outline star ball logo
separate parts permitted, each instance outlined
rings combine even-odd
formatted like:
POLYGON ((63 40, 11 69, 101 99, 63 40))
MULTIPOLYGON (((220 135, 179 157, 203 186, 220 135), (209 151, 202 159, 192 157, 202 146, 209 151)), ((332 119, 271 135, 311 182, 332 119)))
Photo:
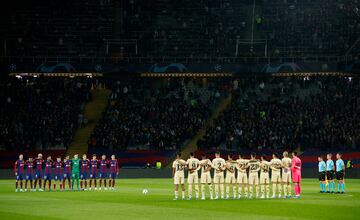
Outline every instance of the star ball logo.
POLYGON ((214 67, 215 71, 219 72, 220 71, 222 70, 222 66, 220 64, 216 64, 214 67))
POLYGON ((98 65, 95 66, 95 71, 102 71, 102 66, 98 64, 98 65))
POLYGON ((16 64, 11 64, 9 67, 10 70, 12 71, 16 71, 17 67, 16 64))

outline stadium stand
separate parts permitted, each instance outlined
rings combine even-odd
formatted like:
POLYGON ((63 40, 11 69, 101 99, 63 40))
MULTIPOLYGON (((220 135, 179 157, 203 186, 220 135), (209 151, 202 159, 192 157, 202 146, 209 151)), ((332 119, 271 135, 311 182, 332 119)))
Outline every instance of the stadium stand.
POLYGON ((221 58, 248 57, 256 56, 265 57, 264 50, 267 50, 267 55, 273 57, 307 58, 311 57, 315 59, 320 56, 343 55, 350 49, 354 54, 358 54, 358 47, 351 48, 360 36, 360 13, 358 0, 341 0, 337 1, 317 0, 305 0, 301 1, 293 0, 256 1, 256 7, 253 8, 253 0, 232 0, 214 1, 210 0, 194 1, 189 0, 181 1, 160 0, 152 1, 133 0, 123 1, 120 5, 117 1, 107 0, 51 1, 39 0, 37 4, 33 4, 28 1, 23 1, 10 2, 0 9, 0 27, 7 31, 2 34, 1 40, 7 50, 1 50, 2 55, 9 58, 30 56, 36 58, 67 57, 89 59, 112 57, 118 57, 123 58, 134 57, 150 58, 156 60, 165 60, 173 58, 183 58, 196 60, 210 58, 231 62, 221 58), (254 42, 261 40, 262 45, 257 51, 254 42), (246 42, 251 42, 251 51, 246 42), (252 23, 255 19, 254 29, 252 23))
POLYGON ((103 117, 97 125, 89 142, 90 148, 92 147, 118 150, 131 149, 139 149, 146 150, 150 148, 160 150, 172 150, 179 149, 198 129, 202 127, 206 119, 209 117, 211 109, 221 94, 221 90, 211 84, 204 86, 197 82, 191 80, 187 81, 167 80, 163 82, 147 79, 135 79, 126 81, 118 81, 113 83, 112 92, 107 110, 103 113, 103 117))
POLYGON ((139 44, 139 48, 142 56, 167 57, 206 57, 219 55, 226 56, 232 56, 236 38, 245 38, 245 30, 247 26, 246 19, 246 8, 243 6, 245 1, 233 1, 229 0, 225 1, 190 1, 192 0, 180 1, 159 0, 155 2, 157 11, 150 10, 151 14, 147 14, 149 7, 154 7, 154 2, 141 1, 130 1, 130 4, 136 4, 137 7, 129 7, 135 9, 127 14, 129 19, 125 19, 130 23, 125 28, 130 28, 127 38, 134 38, 138 40, 139 44))
POLYGON ((82 109, 85 102, 91 98, 89 91, 90 87, 86 79, 68 79, 52 78, 50 79, 41 77, 37 78, 27 78, 19 79, 15 77, 0 81, 0 149, 10 151, 28 151, 35 150, 66 149, 70 143, 73 133, 81 123, 82 109))
POLYGON ((233 91, 234 97, 230 106, 215 122, 213 126, 209 127, 205 136, 197 145, 202 149, 217 148, 243 150, 256 149, 278 149, 295 148, 299 146, 304 150, 309 148, 353 150, 358 148, 360 139, 359 133, 360 129, 358 116, 360 112, 359 103, 360 86, 358 78, 312 78, 308 80, 301 78, 296 79, 290 78, 268 78, 256 80, 252 78, 248 80, 239 80, 239 88, 233 91))
MULTIPOLYGON (((355 43, 360 41, 360 17, 359 0, 258 0, 254 6, 254 0, 202 0, 198 1, 188 0, 181 1, 161 0, 148 1, 142 0, 117 1, 109 0, 80 0, 76 1, 40 0, 35 4, 31 1, 22 0, 9 2, 0 8, 0 27, 3 31, 1 37, 0 61, 5 61, 6 70, 17 70, 28 67, 34 69, 62 71, 62 60, 69 66, 76 60, 70 71, 89 69, 99 72, 105 71, 120 73, 122 66, 113 65, 118 58, 132 57, 145 66, 140 71, 156 72, 197 70, 208 59, 220 64, 206 68, 219 73, 227 68, 220 62, 232 62, 240 73, 262 69, 263 63, 241 65, 232 57, 254 57, 282 71, 293 70, 283 63, 296 57, 302 61, 310 58, 317 63, 304 69, 336 69, 336 65, 344 65, 349 70, 348 63, 338 63, 338 58, 350 52, 358 60, 360 49, 355 43), (258 40, 263 45, 259 48, 249 48, 247 44, 258 40), (337 62, 331 63, 318 57, 335 56, 337 62), (23 62, 23 57, 29 57, 30 63, 23 62), (13 57, 19 58, 20 62, 12 62, 13 57), (142 58, 151 62, 149 66, 142 58), (256 23, 252 31, 252 21, 256 23), (270 62, 278 57, 282 59, 270 62)), ((204 127, 220 97, 232 96, 232 103, 206 129, 206 134, 198 143, 198 155, 202 152, 213 153, 215 149, 225 152, 243 152, 247 154, 251 151, 280 152, 285 149, 302 148, 310 166, 315 155, 327 149, 334 151, 358 152, 360 143, 359 98, 360 90, 359 79, 334 77, 324 78, 298 78, 256 77, 213 79, 205 83, 191 79, 168 79, 158 80, 133 77, 129 79, 122 79, 106 82, 112 91, 107 108, 88 141, 89 154, 114 153, 119 157, 121 165, 138 166, 159 160, 164 163, 189 142, 195 133, 204 127)), ((41 149, 44 154, 64 154, 72 139, 74 132, 83 118, 82 112, 84 104, 90 99, 90 81, 83 79, 46 79, 42 77, 0 81, 0 160, 6 164, 16 158, 14 150, 34 154, 41 149)))
POLYGON ((360 36, 360 23, 359 0, 354 0, 346 1, 342 0, 338 1, 316 0, 275 0, 271 1, 263 0, 261 5, 262 15, 262 22, 259 26, 266 38, 269 39, 269 50, 271 56, 306 56, 320 54, 344 54, 360 36))
MULTIPOLYGON (((102 152, 115 153, 124 166, 142 166, 150 162, 160 161, 164 164, 190 140, 196 132, 204 126, 220 96, 232 95, 232 102, 206 130, 206 135, 197 143, 199 155, 202 151, 212 155, 215 150, 221 150, 224 154, 241 152, 247 154, 254 150, 263 153, 280 152, 286 149, 291 150, 297 148, 309 153, 303 156, 311 156, 306 161, 310 163, 319 151, 327 150, 332 151, 357 152, 360 142, 359 102, 360 83, 358 78, 338 77, 287 78, 278 77, 212 79, 205 82, 198 80, 190 80, 133 78, 109 81, 112 92, 106 109, 88 141, 89 154, 102 152), (310 149, 318 149, 317 153, 310 149)), ((28 152, 42 149, 43 151, 59 149, 62 155, 72 139, 72 135, 79 124, 79 120, 84 104, 90 97, 91 81, 76 79, 54 79, 31 78, 9 80, 1 82, 1 148, 6 151, 0 154, 4 160, 11 157, 13 150, 28 152)), ((358 158, 352 158, 355 162, 358 158)))
POLYGON ((106 50, 105 41, 112 38, 112 18, 108 15, 111 15, 113 1, 103 0, 82 0, 76 1, 64 0, 54 0, 50 1, 44 0, 39 0, 35 5, 32 1, 21 0, 14 2, 8 2, 1 7, 0 12, 0 26, 2 30, 8 30, 2 32, 1 39, 7 49, 5 55, 9 57, 16 56, 24 57, 25 56, 47 57, 56 56, 62 57, 71 56, 81 57, 98 56, 104 56, 106 50))

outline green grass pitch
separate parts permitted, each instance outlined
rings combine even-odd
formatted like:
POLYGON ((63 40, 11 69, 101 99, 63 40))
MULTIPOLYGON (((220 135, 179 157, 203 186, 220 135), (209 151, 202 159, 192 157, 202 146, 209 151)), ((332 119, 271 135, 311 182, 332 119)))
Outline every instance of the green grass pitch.
POLYGON ((93 219, 102 220, 109 219, 166 220, 183 219, 187 220, 196 219, 264 219, 268 220, 277 219, 331 219, 344 220, 360 218, 360 180, 350 179, 346 181, 347 194, 320 194, 317 179, 303 179, 301 199, 231 200, 181 201, 173 201, 173 187, 171 179, 118 179, 116 191, 48 192, 34 192, 14 193, 14 180, 0 180, 0 219, 62 219, 93 219), (150 191, 146 196, 141 193, 144 187, 150 191))

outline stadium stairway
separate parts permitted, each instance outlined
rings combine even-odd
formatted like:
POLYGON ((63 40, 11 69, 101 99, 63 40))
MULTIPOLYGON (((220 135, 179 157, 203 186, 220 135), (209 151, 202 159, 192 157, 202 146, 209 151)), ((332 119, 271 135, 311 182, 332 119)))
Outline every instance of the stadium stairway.
POLYGON ((206 133, 206 129, 213 124, 214 120, 224 111, 231 102, 232 97, 231 92, 228 96, 224 97, 220 100, 218 105, 215 108, 210 117, 206 122, 202 129, 200 129, 192 139, 183 149, 181 153, 182 154, 182 158, 188 158, 191 152, 195 152, 197 149, 197 143, 206 133))
POLYGON ((80 127, 75 133, 73 140, 68 149, 66 155, 73 155, 76 153, 80 154, 80 155, 88 152, 88 141, 90 137, 91 133, 95 127, 96 124, 101 117, 103 112, 107 105, 109 96, 112 91, 105 89, 101 89, 97 90, 92 90, 92 100, 86 104, 84 111, 84 117, 89 121, 84 127, 80 127))

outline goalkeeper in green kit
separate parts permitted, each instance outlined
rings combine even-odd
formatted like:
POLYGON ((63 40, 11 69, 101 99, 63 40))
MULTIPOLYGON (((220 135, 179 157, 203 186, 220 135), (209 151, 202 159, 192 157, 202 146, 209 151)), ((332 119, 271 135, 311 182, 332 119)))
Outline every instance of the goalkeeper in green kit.
POLYGON ((75 154, 73 159, 72 160, 72 191, 74 188, 74 181, 76 180, 77 189, 80 190, 79 185, 80 169, 80 161, 78 157, 78 154, 75 154))

